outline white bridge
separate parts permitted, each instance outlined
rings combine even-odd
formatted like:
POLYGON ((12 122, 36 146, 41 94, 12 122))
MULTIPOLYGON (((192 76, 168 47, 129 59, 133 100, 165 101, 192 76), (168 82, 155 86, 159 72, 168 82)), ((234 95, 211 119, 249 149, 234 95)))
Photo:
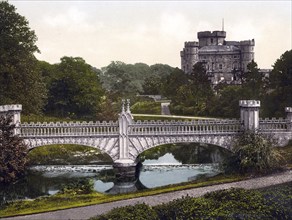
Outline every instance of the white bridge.
POLYGON ((16 125, 15 133, 21 136, 30 149, 45 145, 58 144, 75 144, 89 146, 97 148, 106 153, 113 159, 114 163, 123 166, 129 166, 135 163, 137 156, 146 150, 156 146, 172 143, 203 143, 215 145, 228 149, 231 149, 232 138, 245 130, 253 130, 274 137, 280 146, 287 144, 292 138, 292 107, 286 107, 287 118, 283 119, 259 119, 259 112, 260 102, 255 100, 241 100, 239 104, 241 109, 240 114, 240 119, 214 119, 183 121, 135 121, 130 111, 129 100, 127 100, 126 109, 124 100, 122 106, 122 110, 117 121, 90 122, 68 122, 20 123, 20 113, 22 109, 21 105, 12 105, 0 106, 0 114, 12 114, 14 122, 16 125))

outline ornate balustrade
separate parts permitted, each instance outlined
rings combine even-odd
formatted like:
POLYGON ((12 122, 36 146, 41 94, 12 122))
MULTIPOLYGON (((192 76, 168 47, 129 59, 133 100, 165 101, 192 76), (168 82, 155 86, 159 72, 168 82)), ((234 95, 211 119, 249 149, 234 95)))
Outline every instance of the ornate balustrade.
POLYGON ((25 138, 34 137, 36 138, 41 137, 57 137, 80 136, 100 136, 105 135, 109 136, 114 135, 118 135, 119 128, 117 122, 108 122, 65 122, 59 123, 61 122, 52 123, 54 122, 46 123, 47 122, 41 123, 25 123, 19 124, 20 136, 25 138))
POLYGON ((262 132, 283 132, 288 131, 292 129, 292 125, 291 121, 290 121, 286 119, 278 118, 280 119, 273 118, 271 119, 261 119, 259 122, 259 131, 262 132))
POLYGON ((230 120, 204 120, 182 121, 140 121, 134 122, 129 125, 129 135, 162 135, 160 134, 166 135, 189 134, 200 134, 207 133, 211 134, 218 133, 236 133, 242 131, 242 125, 239 120, 232 119, 230 120))

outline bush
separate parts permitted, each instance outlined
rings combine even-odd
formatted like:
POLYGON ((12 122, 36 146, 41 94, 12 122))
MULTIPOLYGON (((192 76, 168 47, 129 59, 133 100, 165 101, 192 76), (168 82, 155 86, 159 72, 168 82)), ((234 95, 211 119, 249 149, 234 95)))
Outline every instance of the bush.
POLYGON ((24 175, 28 160, 27 157, 28 149, 27 145, 23 141, 23 139, 16 135, 14 135, 14 130, 15 126, 12 122, 12 117, 10 116, 5 117, 1 115, 0 120, 0 184, 5 184, 13 182, 24 175))
POLYGON ((204 196, 200 198, 193 198, 189 196, 156 206, 152 208, 147 205, 143 204, 132 206, 128 206, 114 209, 107 214, 93 218, 95 220, 105 220, 110 219, 114 220, 127 219, 159 219, 163 220, 174 219, 186 220, 197 219, 291 219, 292 213, 291 207, 292 197, 291 183, 290 183, 259 190, 248 190, 237 188, 226 189, 208 193, 204 196))
POLYGON ((94 184, 93 180, 87 179, 82 179, 72 183, 68 184, 63 186, 61 190, 60 189, 59 194, 70 194, 74 195, 78 194, 89 194, 93 192, 95 192, 94 189, 94 184))
POLYGON ((275 149, 273 140, 270 138, 254 132, 244 132, 235 138, 233 145, 233 150, 234 154, 225 161, 223 165, 223 168, 226 173, 238 172, 242 174, 249 173, 267 173, 279 169, 281 165, 280 161, 283 159, 280 153, 275 149))
POLYGON ((153 208, 143 203, 144 204, 138 204, 134 206, 127 206, 119 208, 116 208, 112 210, 107 214, 92 218, 90 219, 93 220, 108 220, 112 219, 121 220, 152 220, 159 219, 153 208))

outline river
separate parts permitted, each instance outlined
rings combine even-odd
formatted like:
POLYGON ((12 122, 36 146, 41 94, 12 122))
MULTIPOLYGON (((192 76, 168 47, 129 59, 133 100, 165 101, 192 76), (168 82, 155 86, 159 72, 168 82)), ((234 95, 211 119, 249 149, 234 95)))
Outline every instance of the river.
POLYGON ((82 179, 90 179, 94 184, 94 189, 99 192, 115 194, 136 191, 141 189, 158 187, 173 184, 192 181, 202 177, 211 176, 215 175, 219 173, 218 167, 218 163, 226 156, 226 152, 218 147, 205 145, 201 146, 188 144, 190 145, 173 145, 152 149, 140 155, 141 167, 139 170, 138 177, 131 180, 121 181, 116 180, 116 173, 111 165, 52 165, 32 166, 29 171, 26 177, 14 184, 0 188, 0 204, 6 201, 21 199, 32 199, 46 195, 53 195, 66 185, 74 183, 82 179))

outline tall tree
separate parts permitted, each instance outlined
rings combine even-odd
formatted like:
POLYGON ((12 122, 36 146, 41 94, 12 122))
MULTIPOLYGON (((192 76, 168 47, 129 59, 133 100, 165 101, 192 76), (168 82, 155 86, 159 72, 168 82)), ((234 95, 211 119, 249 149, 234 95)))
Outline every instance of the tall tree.
POLYGON ((8 3, 7 1, 1 1, 0 4, 0 104, 12 104, 19 103, 23 105, 23 113, 38 113, 42 110, 46 97, 46 90, 41 76, 37 69, 37 61, 33 54, 39 51, 35 43, 37 39, 34 31, 29 28, 27 19, 16 12, 16 8, 8 3))
POLYGON ((60 64, 56 64, 56 73, 54 77, 55 78, 51 80, 51 84, 49 90, 49 95, 48 104, 45 111, 54 115, 60 115, 64 117, 93 118, 98 113, 100 109, 101 99, 104 94, 103 90, 97 74, 95 70, 80 57, 63 57, 60 64))
POLYGON ((242 85, 246 98, 244 99, 259 99, 264 95, 265 91, 265 83, 263 74, 260 71, 257 64, 253 59, 247 66, 247 72, 244 73, 242 77, 242 85))
POLYGON ((14 135, 14 131, 15 125, 11 123, 12 121, 11 116, 1 116, 0 119, 0 183, 8 183, 12 182, 16 180, 20 177, 24 175, 25 167, 26 169, 27 160, 26 156, 28 152, 28 148, 20 137, 14 135))
POLYGON ((284 52, 278 60, 275 63, 272 71, 269 78, 269 92, 267 98, 265 107, 268 111, 266 115, 272 117, 279 116, 285 116, 284 109, 285 107, 292 106, 292 50, 284 52))

